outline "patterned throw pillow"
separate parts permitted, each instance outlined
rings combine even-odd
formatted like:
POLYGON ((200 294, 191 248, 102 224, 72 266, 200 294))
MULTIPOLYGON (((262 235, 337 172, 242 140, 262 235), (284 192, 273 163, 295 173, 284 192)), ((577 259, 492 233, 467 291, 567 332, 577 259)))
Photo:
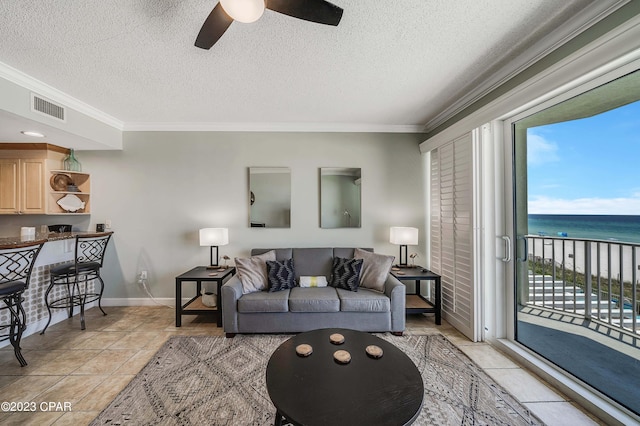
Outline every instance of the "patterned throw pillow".
POLYGON ((283 261, 284 262, 274 261, 266 261, 269 287, 269 292, 274 292, 289 289, 296 286, 293 259, 291 258, 283 261))
POLYGON ((347 259, 338 257, 334 257, 333 260, 332 272, 330 285, 337 288, 340 288, 352 291, 357 291, 360 278, 360 272, 364 261, 360 259, 347 259))

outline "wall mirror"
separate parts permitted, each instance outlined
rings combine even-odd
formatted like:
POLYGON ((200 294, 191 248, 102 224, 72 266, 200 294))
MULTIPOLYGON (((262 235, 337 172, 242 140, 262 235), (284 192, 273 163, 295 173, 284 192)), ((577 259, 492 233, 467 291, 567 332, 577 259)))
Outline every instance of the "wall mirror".
POLYGON ((289 168, 279 167, 251 167, 249 170, 249 179, 250 227, 278 228, 290 228, 291 199, 291 174, 289 168))
POLYGON ((320 228, 361 228, 361 168, 320 168, 320 228))

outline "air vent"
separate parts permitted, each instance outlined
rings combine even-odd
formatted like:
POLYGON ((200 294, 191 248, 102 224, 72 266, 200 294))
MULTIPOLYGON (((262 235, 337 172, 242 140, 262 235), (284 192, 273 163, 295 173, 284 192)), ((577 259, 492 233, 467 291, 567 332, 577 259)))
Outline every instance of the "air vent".
POLYGON ((33 93, 31 95, 31 110, 33 111, 61 121, 65 123, 65 108, 62 106, 56 104, 51 101, 33 93))

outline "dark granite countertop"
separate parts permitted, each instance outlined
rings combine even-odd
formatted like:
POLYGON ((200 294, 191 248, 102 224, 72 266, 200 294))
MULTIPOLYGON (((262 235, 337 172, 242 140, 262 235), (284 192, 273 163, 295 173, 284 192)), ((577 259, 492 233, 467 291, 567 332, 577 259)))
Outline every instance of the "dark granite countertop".
POLYGON ((0 237, 0 249, 6 248, 17 244, 21 244, 30 241, 36 241, 43 240, 47 242, 71 239, 75 238, 78 235, 108 235, 114 233, 111 231, 105 232, 72 231, 74 232, 54 233, 53 232, 47 233, 43 233, 37 232, 34 238, 25 239, 19 236, 5 237, 0 237))

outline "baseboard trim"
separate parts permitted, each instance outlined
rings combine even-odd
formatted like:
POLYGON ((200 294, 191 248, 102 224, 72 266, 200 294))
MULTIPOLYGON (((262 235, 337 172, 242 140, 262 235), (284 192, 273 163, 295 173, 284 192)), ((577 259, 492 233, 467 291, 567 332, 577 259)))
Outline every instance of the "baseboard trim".
MULTIPOLYGON (((102 298, 102 306, 164 306, 168 307, 175 308, 175 298, 150 298, 102 298)), ((183 304, 191 300, 187 298, 183 300, 183 304)))

